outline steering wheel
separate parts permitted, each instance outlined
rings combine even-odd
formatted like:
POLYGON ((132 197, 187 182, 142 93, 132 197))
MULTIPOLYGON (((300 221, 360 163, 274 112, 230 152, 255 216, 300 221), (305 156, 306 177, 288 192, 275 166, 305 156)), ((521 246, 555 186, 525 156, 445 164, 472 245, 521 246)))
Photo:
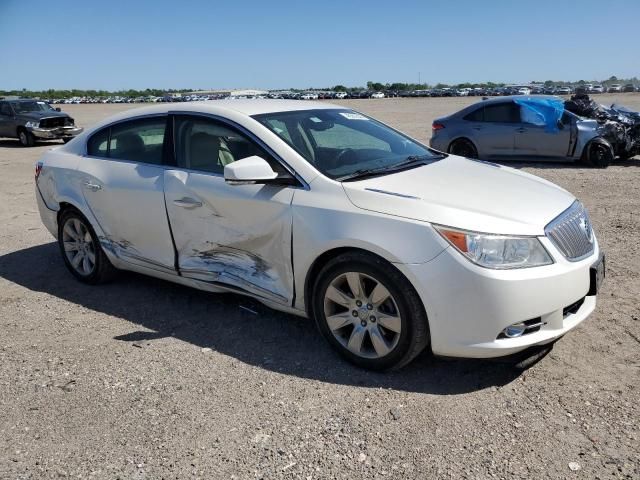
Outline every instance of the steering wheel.
POLYGON ((338 153, 334 160, 334 168, 342 165, 354 163, 358 160, 355 155, 355 151, 351 148, 345 148, 338 153))

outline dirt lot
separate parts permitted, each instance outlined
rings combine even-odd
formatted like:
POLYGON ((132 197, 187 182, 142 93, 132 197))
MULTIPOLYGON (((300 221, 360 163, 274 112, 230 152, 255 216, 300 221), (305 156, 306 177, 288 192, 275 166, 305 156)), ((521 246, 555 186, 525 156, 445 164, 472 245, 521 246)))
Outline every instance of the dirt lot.
MULTIPOLYGON (((0 449, 0 479, 79 478, 132 479, 377 478, 533 478, 640 478, 640 219, 640 157, 602 170, 570 165, 514 165, 562 185, 582 199, 589 209, 600 241, 608 256, 608 276, 595 314, 527 369, 515 360, 499 361, 441 360, 425 355, 400 372, 379 375, 353 368, 334 355, 309 322, 275 312, 237 296, 208 294, 128 273, 107 286, 89 287, 76 282, 64 267, 55 243, 40 222, 33 192, 33 164, 51 144, 24 150, 14 140, 0 140, 0 449)), ((433 119, 478 99, 388 99, 339 102, 373 115, 425 141, 433 119)), ((73 105, 64 107, 83 126, 133 105, 73 105)), ((618 101, 640 110, 640 94, 600 96, 602 102, 618 101)))

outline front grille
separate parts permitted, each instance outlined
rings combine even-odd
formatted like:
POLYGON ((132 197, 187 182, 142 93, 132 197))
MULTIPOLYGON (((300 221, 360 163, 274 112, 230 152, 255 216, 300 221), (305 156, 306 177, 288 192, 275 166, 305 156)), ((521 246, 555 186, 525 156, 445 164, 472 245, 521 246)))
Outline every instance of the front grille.
POLYGON ((545 230, 545 234, 567 259, 571 261, 577 261, 591 254, 594 250, 594 235, 590 220, 587 211, 580 202, 576 201, 570 207, 548 224, 545 230))
POLYGON ((52 118, 47 118, 40 120, 39 125, 42 128, 53 128, 67 126, 72 126, 74 123, 73 119, 69 117, 54 117, 52 118))

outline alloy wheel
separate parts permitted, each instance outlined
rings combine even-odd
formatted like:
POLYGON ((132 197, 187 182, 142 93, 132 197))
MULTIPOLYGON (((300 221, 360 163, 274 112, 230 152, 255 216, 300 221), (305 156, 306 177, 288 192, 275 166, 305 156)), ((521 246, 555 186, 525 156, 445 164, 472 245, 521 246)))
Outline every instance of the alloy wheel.
POLYGON ((95 268, 96 264, 96 257, 95 246, 88 228, 79 218, 70 217, 64 225, 62 231, 62 238, 65 254, 72 268, 79 274, 83 276, 91 275, 95 268))
POLYGON ((363 358, 374 359, 386 356, 397 346, 402 328, 402 321, 397 303, 390 292, 382 283, 371 276, 358 272, 348 272, 339 275, 329 284, 324 296, 324 310, 327 326, 335 338, 341 345, 352 353, 363 358))

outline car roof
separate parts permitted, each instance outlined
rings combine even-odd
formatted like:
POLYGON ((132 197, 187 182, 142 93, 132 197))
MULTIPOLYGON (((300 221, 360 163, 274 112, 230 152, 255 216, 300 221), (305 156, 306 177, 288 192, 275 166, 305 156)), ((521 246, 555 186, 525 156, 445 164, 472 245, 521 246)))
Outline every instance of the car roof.
POLYGON ((477 106, 481 103, 484 104, 499 103, 516 99, 536 100, 537 99, 560 99, 560 97, 552 95, 514 95, 510 96, 504 96, 488 98, 479 102, 474 103, 473 106, 477 106))
POLYGON ((225 110, 237 112, 249 116, 260 114, 293 111, 297 111, 319 109, 328 109, 345 108, 336 105, 320 102, 293 100, 269 99, 224 99, 218 100, 177 103, 167 103, 156 106, 133 109, 122 112, 131 115, 137 115, 144 110, 148 113, 159 113, 171 111, 200 111, 204 112, 215 109, 216 111, 225 110))

